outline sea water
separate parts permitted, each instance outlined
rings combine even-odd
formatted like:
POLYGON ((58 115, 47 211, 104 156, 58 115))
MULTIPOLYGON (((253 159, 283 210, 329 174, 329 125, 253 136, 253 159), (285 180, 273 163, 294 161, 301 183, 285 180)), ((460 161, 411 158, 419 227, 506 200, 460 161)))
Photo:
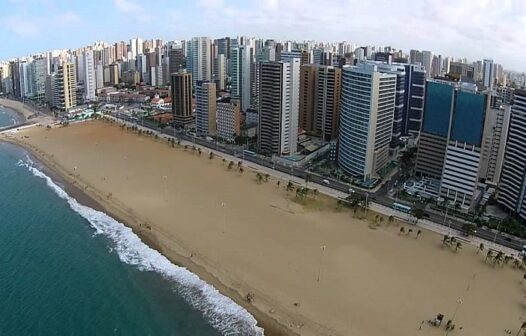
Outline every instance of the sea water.
POLYGON ((224 335, 262 335, 263 331, 257 327, 255 319, 245 310, 185 269, 174 265, 158 252, 148 247, 127 227, 105 214, 80 204, 66 193, 61 185, 47 176, 44 169, 32 160, 23 149, 0 142, 0 335, 224 335))

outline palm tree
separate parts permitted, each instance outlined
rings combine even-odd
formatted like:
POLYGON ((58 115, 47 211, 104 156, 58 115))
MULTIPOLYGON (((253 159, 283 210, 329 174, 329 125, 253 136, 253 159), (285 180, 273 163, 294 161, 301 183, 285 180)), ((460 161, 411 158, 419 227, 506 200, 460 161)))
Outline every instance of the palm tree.
POLYGON ((392 224, 394 221, 394 216, 390 215, 392 216, 389 216, 388 221, 389 224, 392 224))
POLYGON ((242 165, 242 161, 238 161, 237 165, 239 169, 242 165))
POLYGON ((502 251, 498 251, 493 260, 493 263, 496 264, 502 264, 504 259, 504 253, 502 251))
POLYGON ((229 170, 232 169, 232 168, 234 164, 233 160, 232 162, 231 160, 228 165, 228 168, 229 170))
POLYGON ((276 184, 279 190, 279 188, 281 183, 279 179, 276 183, 276 184))
POLYGON ((490 251, 489 249, 486 255, 485 261, 486 263, 487 259, 491 259, 493 256, 493 252, 490 248, 490 251))
POLYGON ((318 193, 318 189, 314 189, 313 191, 314 197, 316 197, 318 193))
POLYGON ((375 223, 376 225, 379 220, 380 215, 379 217, 379 215, 375 215, 375 223))
POLYGON ((294 189, 293 183, 290 181, 289 181, 286 188, 287 192, 289 191, 293 191, 294 189))
POLYGON ((420 229, 419 229, 416 234, 415 240, 416 239, 417 239, 422 232, 420 229))
POLYGON ((462 248, 462 244, 460 241, 456 243, 455 248, 455 252, 457 252, 459 248, 460 249, 462 248))
POLYGON ((309 185, 307 184, 309 183, 311 178, 310 175, 311 174, 306 174, 305 177, 305 185, 309 185))
POLYGON ((261 184, 261 183, 263 179, 263 178, 262 174, 258 172, 256 175, 257 183, 260 184, 261 184))
POLYGON ((209 158, 211 161, 214 157, 214 154, 215 153, 211 152, 209 154, 209 158))
POLYGON ((414 231, 410 228, 407 232, 407 234, 405 235, 409 235, 414 231))
POLYGON ((479 252, 483 252, 484 248, 485 248, 483 243, 480 243, 479 246, 479 250, 478 248, 477 255, 479 252))
POLYGON ((188 145, 184 145, 184 150, 186 151, 188 149, 188 145))
POLYGON ((525 279, 526 281, 526 273, 524 273, 523 278, 522 278, 520 283, 522 284, 525 279))
POLYGON ((239 167, 239 172, 242 173, 244 172, 244 168, 243 167, 239 167))
POLYGON ((224 157, 222 160, 223 165, 226 161, 226 159, 224 157))
POLYGON ((268 172, 267 174, 265 174, 264 178, 266 183, 267 181, 268 183, 269 176, 268 172))
POLYGON ((513 268, 519 268, 521 264, 521 261, 518 259, 514 258, 513 261, 513 268))
POLYGON ((399 235, 405 233, 405 228, 402 226, 399 231, 399 235))
POLYGON ((203 153, 202 152, 201 148, 198 148, 198 154, 199 156, 203 153))

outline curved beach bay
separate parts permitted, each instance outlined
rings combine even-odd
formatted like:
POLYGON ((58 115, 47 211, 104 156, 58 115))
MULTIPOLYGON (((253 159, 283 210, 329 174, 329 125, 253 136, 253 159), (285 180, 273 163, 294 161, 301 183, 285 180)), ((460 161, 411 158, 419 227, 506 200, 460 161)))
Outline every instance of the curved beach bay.
POLYGON ((425 230, 417 240, 414 235, 399 235, 399 226, 384 224, 373 230, 365 221, 353 218, 352 212, 335 210, 335 203, 320 195, 303 206, 283 189, 284 181, 278 189, 275 179, 258 185, 254 172, 247 168, 243 174, 227 167, 219 158, 209 159, 206 151, 200 156, 189 149, 173 148, 165 142, 122 130, 117 126, 98 121, 49 130, 35 128, 13 135, 18 141, 41 157, 44 162, 98 201, 109 212, 122 219, 152 245, 174 262, 184 265, 244 306, 260 320, 289 328, 288 332, 304 335, 440 335, 446 331, 420 323, 440 313, 451 319, 460 297, 462 301, 455 319, 456 333, 464 335, 499 335, 507 328, 516 333, 525 313, 522 273, 509 267, 494 266, 467 244, 458 252, 441 247, 441 237, 425 230), (250 304, 243 299, 247 293, 253 294, 254 300, 250 304))

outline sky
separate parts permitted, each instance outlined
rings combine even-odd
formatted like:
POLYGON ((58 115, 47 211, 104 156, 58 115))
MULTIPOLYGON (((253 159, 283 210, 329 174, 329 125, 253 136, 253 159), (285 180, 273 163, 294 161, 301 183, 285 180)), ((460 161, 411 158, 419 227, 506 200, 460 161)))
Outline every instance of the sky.
POLYGON ((443 56, 464 57, 473 60, 492 58, 509 70, 526 71, 526 0, 261 0, 257 1, 249 0, 0 0, 0 60, 56 49, 76 48, 98 41, 112 42, 129 39, 136 36, 146 38, 161 38, 165 40, 187 39, 193 36, 209 36, 213 38, 242 35, 278 39, 329 41, 346 41, 360 45, 390 46, 407 52, 411 49, 430 50, 443 56))

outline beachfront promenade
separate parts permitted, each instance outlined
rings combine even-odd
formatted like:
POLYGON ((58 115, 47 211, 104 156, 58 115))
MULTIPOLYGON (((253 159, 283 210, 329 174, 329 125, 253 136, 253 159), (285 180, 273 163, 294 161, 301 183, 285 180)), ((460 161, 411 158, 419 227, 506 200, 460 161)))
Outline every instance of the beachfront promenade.
MULTIPOLYGON (((462 237, 460 230, 453 225, 446 226, 430 220, 422 219, 415 224, 415 218, 405 213, 373 201, 368 201, 368 209, 385 216, 393 216, 401 221, 405 221, 408 225, 420 227, 437 233, 443 235, 462 237)), ((204 146, 194 142, 179 138, 176 138, 181 141, 181 145, 195 146, 202 149, 213 153, 218 156, 234 162, 243 161, 244 166, 263 173, 272 176, 285 182, 291 181, 299 185, 305 185, 305 179, 290 174, 245 160, 241 157, 235 156, 216 149, 204 146)), ((477 247, 482 243, 485 247, 500 251, 512 255, 518 254, 518 250, 499 244, 503 238, 495 240, 491 232, 487 231, 484 235, 487 239, 474 236, 464 237, 463 241, 477 247)), ((336 199, 346 198, 350 193, 334 189, 326 185, 312 181, 308 183, 309 188, 316 189, 321 193, 336 199)), ((135 126, 144 131, 152 131, 161 138, 170 139, 175 138, 174 136, 166 133, 162 133, 155 129, 119 118, 111 115, 105 115, 117 122, 123 123, 128 126, 135 126)))

